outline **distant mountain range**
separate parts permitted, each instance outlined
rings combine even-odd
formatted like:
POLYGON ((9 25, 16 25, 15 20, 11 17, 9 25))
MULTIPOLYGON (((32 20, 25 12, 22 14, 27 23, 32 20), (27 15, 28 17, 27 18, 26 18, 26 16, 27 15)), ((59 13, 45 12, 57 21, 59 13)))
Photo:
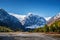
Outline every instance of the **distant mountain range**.
POLYGON ((46 24, 46 20, 44 18, 37 15, 32 14, 32 13, 27 14, 29 15, 19 15, 10 13, 10 15, 15 16, 19 21, 20 19, 21 24, 27 28, 38 28, 38 27, 43 25, 46 24))
POLYGON ((60 13, 57 14, 50 19, 47 23, 48 27, 49 26, 55 22, 55 21, 60 20, 60 13))
POLYGON ((0 26, 6 26, 11 28, 15 30, 15 29, 19 29, 32 28, 38 28, 36 27, 41 26, 45 24, 46 24, 46 20, 44 18, 37 15, 32 14, 24 15, 23 14, 23 18, 21 15, 18 15, 14 14, 13 16, 13 13, 7 13, 4 9, 0 9, 0 26))
POLYGON ((55 22, 56 20, 60 20, 60 13, 54 16, 47 21, 46 19, 37 15, 35 15, 31 13, 30 13, 26 15, 20 15, 12 13, 7 13, 4 9, 0 9, 0 26, 6 26, 14 30, 18 29, 22 29, 25 30, 27 28, 34 28, 32 29, 37 28, 46 24, 49 26, 55 22))

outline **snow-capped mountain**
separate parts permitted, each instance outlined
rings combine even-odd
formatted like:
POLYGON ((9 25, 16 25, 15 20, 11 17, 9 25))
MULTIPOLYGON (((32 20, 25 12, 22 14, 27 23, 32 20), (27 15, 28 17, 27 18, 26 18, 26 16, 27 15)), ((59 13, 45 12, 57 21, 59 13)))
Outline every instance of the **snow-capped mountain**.
POLYGON ((48 21, 52 18, 50 17, 43 17, 47 20, 45 21, 48 21))
POLYGON ((60 18, 60 13, 59 13, 53 17, 55 18, 53 19, 56 19, 60 18))
POLYGON ((41 26, 45 24, 46 24, 46 20, 44 18, 37 15, 35 15, 31 13, 27 14, 29 15, 23 15, 11 14, 12 15, 19 19, 23 26, 27 27, 28 28, 38 28, 36 27, 41 26))
POLYGON ((47 23, 48 27, 49 26, 55 22, 56 20, 60 20, 60 13, 58 13, 58 14, 52 17, 47 23))
POLYGON ((11 28, 15 30, 16 29, 21 28, 22 30, 23 26, 22 25, 17 18, 7 13, 4 9, 0 9, 0 26, 6 26, 11 28))
POLYGON ((32 14, 30 13, 27 15, 20 15, 11 13, 7 13, 4 9, 0 9, 0 26, 7 26, 13 29, 19 28, 24 29, 25 27, 29 27, 33 28, 31 27, 37 28, 37 26, 41 26, 45 24, 46 24, 46 20, 44 18, 37 15, 32 14))
POLYGON ((33 26, 34 25, 41 26, 45 24, 46 24, 46 20, 42 17, 38 16, 39 15, 29 14, 31 15, 27 15, 27 17, 25 19, 24 26, 33 26))

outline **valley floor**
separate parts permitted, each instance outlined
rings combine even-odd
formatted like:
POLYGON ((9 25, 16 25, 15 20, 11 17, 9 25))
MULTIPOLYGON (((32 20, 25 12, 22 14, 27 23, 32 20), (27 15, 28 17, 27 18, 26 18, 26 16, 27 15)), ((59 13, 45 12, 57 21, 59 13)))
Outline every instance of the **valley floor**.
MULTIPOLYGON (((54 37, 53 38, 53 34, 49 34, 41 33, 34 33, 22 32, 15 32, 11 33, 0 33, 0 40, 60 40, 60 38, 54 37)), ((60 35, 60 34, 54 34, 56 35, 60 35)))

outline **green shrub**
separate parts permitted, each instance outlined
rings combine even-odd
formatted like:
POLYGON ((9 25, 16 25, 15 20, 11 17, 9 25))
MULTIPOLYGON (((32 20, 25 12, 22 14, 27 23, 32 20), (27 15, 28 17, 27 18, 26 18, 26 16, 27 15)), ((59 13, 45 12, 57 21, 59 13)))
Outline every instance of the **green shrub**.
POLYGON ((4 26, 0 26, 0 32, 13 32, 13 30, 11 30, 11 29, 4 26))

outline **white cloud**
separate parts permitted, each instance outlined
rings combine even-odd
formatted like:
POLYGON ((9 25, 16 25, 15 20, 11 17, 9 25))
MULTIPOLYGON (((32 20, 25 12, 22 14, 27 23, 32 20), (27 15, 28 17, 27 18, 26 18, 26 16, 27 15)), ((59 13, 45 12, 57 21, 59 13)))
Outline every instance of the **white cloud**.
MULTIPOLYGON (((25 20, 23 19, 27 16, 25 15, 21 15, 13 13, 9 13, 9 14, 14 16, 20 20, 25 20)), ((48 21, 51 17, 46 17, 44 18, 48 21)), ((31 13, 31 12, 27 14, 29 15, 33 13, 31 13)))
POLYGON ((13 13, 9 13, 9 14, 14 16, 20 20, 22 20, 27 16, 25 15, 21 15, 13 13))
POLYGON ((48 21, 51 17, 46 17, 44 18, 48 21))
POLYGON ((28 15, 32 14, 32 12, 30 12, 26 15, 21 15, 13 13, 9 13, 9 14, 14 16, 20 20, 24 20, 24 18, 28 15))

